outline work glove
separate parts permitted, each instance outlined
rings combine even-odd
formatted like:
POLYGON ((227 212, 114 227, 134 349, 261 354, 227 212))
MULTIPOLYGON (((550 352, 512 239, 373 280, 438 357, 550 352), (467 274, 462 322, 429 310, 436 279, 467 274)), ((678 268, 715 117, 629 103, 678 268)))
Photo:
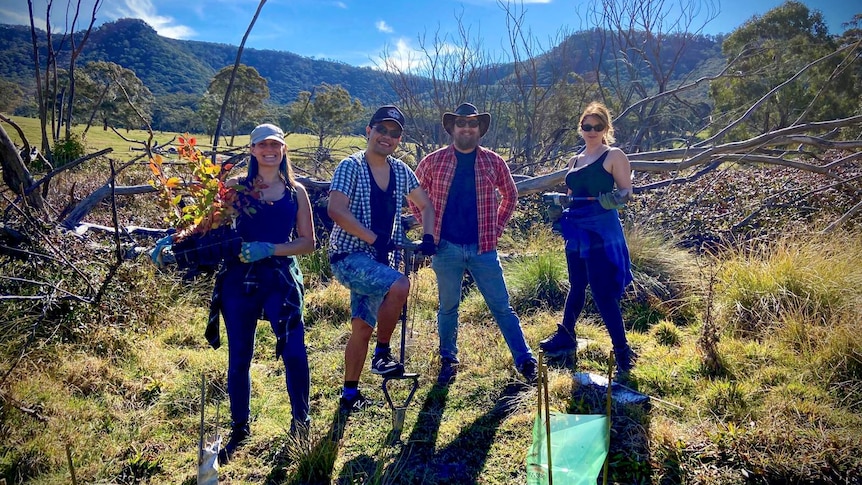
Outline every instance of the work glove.
POLYGON ((239 256, 239 257, 242 262, 246 263, 250 263, 261 260, 274 255, 275 249, 275 244, 264 242, 243 242, 239 256))
POLYGON ((598 198, 601 207, 608 210, 623 208, 630 197, 628 192, 624 194, 619 190, 615 190, 613 191, 600 194, 598 198))
POLYGON ((382 264, 389 265, 389 253, 395 249, 395 246, 388 235, 378 235, 373 244, 372 245, 376 253, 376 261, 382 264))
POLYGON ((423 234, 422 241, 419 245, 416 251, 420 254, 426 256, 433 256, 436 252, 436 247, 433 235, 429 234, 423 234))
POLYGON ((162 252, 166 249, 171 247, 173 243, 173 235, 167 235, 157 240, 153 249, 150 253, 151 259, 156 266, 160 267, 164 265, 162 256, 162 252))

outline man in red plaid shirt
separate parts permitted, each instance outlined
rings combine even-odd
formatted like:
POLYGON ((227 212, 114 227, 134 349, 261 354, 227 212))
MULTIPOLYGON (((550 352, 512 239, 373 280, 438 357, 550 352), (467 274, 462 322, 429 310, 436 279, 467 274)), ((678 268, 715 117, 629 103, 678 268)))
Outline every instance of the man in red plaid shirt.
MULTIPOLYGON (((479 145, 479 141, 489 129, 491 114, 479 112, 474 105, 464 102, 453 112, 444 113, 442 121, 444 129, 452 136, 453 143, 426 156, 419 164, 415 172, 422 188, 428 193, 435 211, 434 239, 438 242, 437 253, 432 258, 432 268, 436 273, 439 293, 438 326, 442 367, 437 381, 446 385, 454 378, 459 362, 457 355, 458 309, 461 299, 461 284, 465 271, 469 271, 495 319, 512 354, 515 366, 531 385, 537 380, 536 360, 526 341, 518 317, 512 308, 496 249, 498 240, 513 213, 517 200, 517 190, 508 166, 498 154, 479 145), (498 202, 497 191, 502 195, 498 202)), ((421 213, 413 206, 414 215, 421 221, 421 213)))

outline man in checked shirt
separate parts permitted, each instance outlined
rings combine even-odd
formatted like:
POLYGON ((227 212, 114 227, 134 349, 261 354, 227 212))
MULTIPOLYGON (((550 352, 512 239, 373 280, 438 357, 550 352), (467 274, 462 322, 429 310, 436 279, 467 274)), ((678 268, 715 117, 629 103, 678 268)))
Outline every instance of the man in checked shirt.
POLYGON ((375 403, 359 392, 358 384, 372 334, 377 330, 376 346, 371 362, 371 372, 384 377, 396 377, 404 374, 404 366, 391 355, 390 340, 409 293, 410 280, 397 270, 399 258, 395 243, 404 244, 401 217, 404 197, 409 200, 425 218, 423 240, 417 251, 426 255, 433 255, 435 247, 432 235, 434 215, 430 200, 419 184, 413 171, 403 162, 392 155, 401 140, 405 118, 396 106, 382 106, 375 112, 366 128, 367 148, 342 160, 334 172, 329 195, 328 214, 335 223, 330 237, 329 256, 334 277, 351 291, 351 335, 345 348, 345 380, 339 407, 342 414, 357 411, 375 403))
MULTIPOLYGON (((437 276, 439 299, 438 319, 441 365, 438 383, 446 385, 454 378, 459 362, 457 355, 458 311, 461 298, 461 282, 465 271, 469 271, 496 321, 512 355, 516 368, 530 385, 536 383, 538 371, 536 360, 525 339, 519 319, 512 308, 496 249, 498 240, 513 213, 517 200, 517 190, 508 166, 498 154, 478 144, 488 130, 491 118, 489 113, 479 113, 474 105, 464 102, 453 112, 444 113, 442 120, 443 127, 452 137, 453 143, 426 156, 417 166, 416 174, 421 186, 429 195, 435 213, 434 235, 437 245, 436 255, 432 257, 432 268, 437 276), (497 191, 502 195, 498 203, 497 191)), ((411 206, 416 217, 425 224, 419 206, 411 206)))

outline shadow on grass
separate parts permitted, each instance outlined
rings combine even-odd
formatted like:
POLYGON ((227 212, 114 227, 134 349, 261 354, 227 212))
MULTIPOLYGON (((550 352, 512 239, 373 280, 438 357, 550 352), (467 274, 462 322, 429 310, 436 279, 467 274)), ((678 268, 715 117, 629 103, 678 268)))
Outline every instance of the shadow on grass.
POLYGON ((440 425, 448 394, 447 385, 436 384, 428 394, 409 437, 403 442, 394 464, 382 473, 379 483, 416 484, 472 484, 477 483, 500 425, 509 415, 517 409, 518 397, 525 388, 525 384, 513 383, 507 386, 498 398, 494 407, 474 421, 470 426, 463 428, 456 438, 445 447, 435 450, 440 425))
MULTIPOLYGON (((608 483, 649 483, 651 479, 649 435, 651 403, 648 399, 640 403, 612 401, 611 410, 611 428, 608 458, 608 483)), ((571 414, 607 414, 607 386, 575 385, 565 412, 571 414)), ((578 371, 576 356, 548 359, 548 365, 571 373, 573 378, 578 371)), ((612 391, 615 395, 622 387, 637 392, 638 384, 636 378, 628 375, 622 382, 613 382, 612 391)), ((677 483, 679 468, 665 462, 669 481, 664 483, 677 483)))

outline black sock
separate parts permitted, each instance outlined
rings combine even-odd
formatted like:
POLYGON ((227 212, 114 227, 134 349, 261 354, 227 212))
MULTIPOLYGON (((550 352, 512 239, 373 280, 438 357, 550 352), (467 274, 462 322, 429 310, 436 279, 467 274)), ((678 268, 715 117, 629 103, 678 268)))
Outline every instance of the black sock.
POLYGON ((384 343, 378 341, 375 349, 374 356, 377 357, 379 356, 390 352, 390 342, 384 343))

